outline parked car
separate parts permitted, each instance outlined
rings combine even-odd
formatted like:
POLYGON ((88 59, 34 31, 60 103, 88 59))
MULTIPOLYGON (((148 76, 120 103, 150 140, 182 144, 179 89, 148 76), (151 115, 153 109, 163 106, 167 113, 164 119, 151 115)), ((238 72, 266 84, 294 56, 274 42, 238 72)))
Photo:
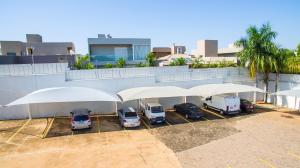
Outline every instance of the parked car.
POLYGON ((91 111, 87 109, 75 109, 71 112, 71 126, 73 130, 78 129, 91 128, 91 120, 90 115, 91 111))
POLYGON ((240 108, 242 112, 253 112, 255 108, 254 104, 253 104, 249 101, 245 99, 241 99, 240 102, 240 108))
POLYGON ((207 108, 215 110, 220 112, 220 114, 235 114, 240 112, 240 99, 238 96, 226 95, 218 95, 214 96, 211 96, 204 99, 203 102, 204 107, 207 108))
POLYGON ((123 108, 125 109, 118 110, 118 114, 121 126, 126 127, 139 127, 140 125, 140 118, 137 113, 132 107, 127 107, 129 108, 123 108))
POLYGON ((199 107, 191 103, 184 103, 180 104, 174 105, 174 108, 176 111, 177 112, 184 116, 184 117, 188 119, 188 118, 193 119, 198 119, 204 116, 204 114, 199 107))
POLYGON ((150 124, 159 123, 165 122, 165 113, 164 109, 162 105, 158 103, 147 103, 143 101, 140 101, 140 105, 143 116, 144 114, 148 120, 150 124))

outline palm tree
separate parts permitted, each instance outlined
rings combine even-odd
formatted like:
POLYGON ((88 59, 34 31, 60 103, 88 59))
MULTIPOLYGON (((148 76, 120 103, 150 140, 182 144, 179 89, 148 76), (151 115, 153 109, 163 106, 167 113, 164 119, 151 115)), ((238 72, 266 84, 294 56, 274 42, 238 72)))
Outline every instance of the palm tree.
POLYGON ((274 47, 275 45, 273 41, 276 37, 277 33, 272 30, 270 24, 263 24, 262 27, 258 28, 255 26, 250 26, 247 30, 247 37, 242 38, 235 43, 236 46, 243 47, 243 50, 237 55, 240 59, 242 64, 248 67, 251 78, 256 78, 256 85, 257 83, 257 73, 259 72, 263 73, 263 79, 265 86, 265 102, 267 102, 269 86, 268 84, 269 76, 274 64, 274 47))

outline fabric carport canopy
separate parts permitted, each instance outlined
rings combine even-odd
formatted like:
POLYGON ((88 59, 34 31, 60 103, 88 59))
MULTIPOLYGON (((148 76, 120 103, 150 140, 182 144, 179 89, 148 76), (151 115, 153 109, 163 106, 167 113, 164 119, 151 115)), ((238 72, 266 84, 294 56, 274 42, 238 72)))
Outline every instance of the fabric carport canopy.
POLYGON ((122 101, 126 101, 142 99, 147 98, 157 98, 176 97, 189 96, 190 94, 189 90, 187 89, 182 88, 174 86, 157 86, 153 87, 138 87, 134 88, 126 89, 117 93, 122 99, 122 101))
POLYGON ((205 97, 223 94, 231 93, 250 92, 265 92, 261 89, 257 88, 253 86, 244 85, 238 84, 227 83, 223 83, 221 84, 206 84, 193 87, 189 89, 195 96, 200 96, 205 97))
POLYGON ((45 103, 66 102, 77 102, 98 101, 119 102, 120 100, 116 95, 105 92, 97 89, 82 87, 55 87, 53 88, 47 88, 38 90, 28 94, 27 95, 16 100, 4 106, 5 107, 13 106, 15 105, 30 104, 45 103))
POLYGON ((286 90, 280 91, 273 93, 272 94, 272 95, 285 96, 291 96, 300 97, 300 88, 295 88, 291 90, 286 90))

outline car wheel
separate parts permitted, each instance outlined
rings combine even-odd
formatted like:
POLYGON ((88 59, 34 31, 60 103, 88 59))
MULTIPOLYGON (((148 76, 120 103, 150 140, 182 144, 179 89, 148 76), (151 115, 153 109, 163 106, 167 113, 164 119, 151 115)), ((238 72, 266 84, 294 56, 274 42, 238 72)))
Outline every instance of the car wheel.
POLYGON ((188 114, 186 114, 185 117, 187 120, 189 118, 188 114))

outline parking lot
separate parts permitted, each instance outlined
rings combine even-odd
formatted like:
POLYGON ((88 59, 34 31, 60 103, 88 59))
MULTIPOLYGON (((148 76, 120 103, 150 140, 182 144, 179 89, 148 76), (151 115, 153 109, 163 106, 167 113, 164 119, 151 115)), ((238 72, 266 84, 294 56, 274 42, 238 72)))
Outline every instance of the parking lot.
POLYGON ((89 163, 91 167, 99 167, 114 163, 115 167, 125 167, 130 166, 125 163, 120 165, 112 161, 112 157, 118 159, 130 150, 131 155, 125 157, 124 160, 128 159, 144 167, 155 167, 159 166, 170 167, 199 167, 199 160, 204 167, 211 167, 215 164, 219 167, 247 167, 247 161, 256 167, 281 167, 285 165, 297 167, 300 162, 300 145, 300 132, 294 128, 291 128, 290 123, 286 126, 284 121, 291 122, 296 125, 300 126, 300 117, 297 113, 283 112, 276 112, 269 109, 257 109, 255 113, 230 116, 221 115, 213 110, 205 110, 205 116, 199 120, 195 120, 187 119, 172 110, 166 111, 166 122, 163 124, 150 125, 146 119, 142 116, 141 128, 123 128, 121 127, 117 116, 92 116, 92 128, 73 132, 70 128, 70 118, 66 117, 46 118, 40 119, 0 121, 0 161, 7 167, 17 167, 22 163, 27 166, 39 167, 41 166, 50 167, 54 165, 71 167, 81 165, 78 160, 77 165, 71 162, 70 159, 86 155, 96 160, 89 163), (265 151, 264 156, 259 155, 260 148, 267 148, 259 140, 265 135, 260 131, 264 130, 267 131, 268 126, 269 132, 268 146, 269 152, 265 151), (283 158, 282 156, 270 154, 273 152, 281 152, 285 150, 284 159, 280 162, 274 160, 283 158), (267 119, 283 120, 280 125, 276 125, 267 119), (59 153, 58 161, 48 160, 46 158, 54 156, 59 153), (226 151, 237 157, 220 157, 218 154, 226 155, 226 151), (163 158, 158 161, 155 166, 151 163, 154 158, 163 158), (78 148, 84 147, 89 153, 83 153, 78 148), (236 150, 241 151, 245 156, 237 156, 236 150), (40 159, 37 163, 31 163, 33 158, 40 159), (271 141, 272 137, 280 137, 284 142, 279 139, 271 141), (245 157, 253 153, 258 156, 247 158, 245 157), (274 149, 277 144, 281 144, 280 150, 274 149), (257 138, 254 140, 250 141, 248 136, 257 138), (229 145, 234 145, 234 151, 231 150, 229 145), (236 147, 236 144, 241 144, 243 148, 236 147), (157 152, 157 145, 160 146, 160 152, 157 152), (213 149, 218 147, 217 154, 213 149), (233 143, 227 139, 233 138, 233 143), (151 153, 151 158, 146 157, 151 153), (265 126, 263 122, 270 124, 265 126), (249 150, 247 146, 253 146, 249 150), (13 162, 16 158, 19 161, 13 162), (262 121, 257 123, 252 121, 262 121), (279 130, 279 134, 274 130, 279 130), (288 133, 285 138, 284 133, 288 133), (243 141, 238 139, 243 137, 243 141), (254 129, 261 130, 256 132, 254 129), (218 160, 217 164, 214 160, 218 160), (224 160, 226 158, 231 160, 224 160))

